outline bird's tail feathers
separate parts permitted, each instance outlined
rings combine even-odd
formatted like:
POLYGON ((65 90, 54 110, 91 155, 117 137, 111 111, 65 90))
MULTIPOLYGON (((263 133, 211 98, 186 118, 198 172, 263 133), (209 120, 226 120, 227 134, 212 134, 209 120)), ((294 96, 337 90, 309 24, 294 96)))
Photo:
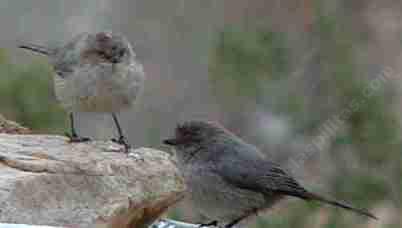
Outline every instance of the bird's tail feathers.
POLYGON ((20 48, 25 49, 38 53, 45 55, 50 55, 54 52, 52 50, 43 46, 38 45, 29 43, 23 43, 18 46, 20 48))
POLYGON ((354 211, 354 212, 359 214, 364 215, 377 220, 378 218, 367 210, 365 209, 356 208, 344 202, 339 201, 327 198, 314 193, 306 192, 299 196, 298 197, 308 200, 313 200, 318 201, 349 210, 354 211))

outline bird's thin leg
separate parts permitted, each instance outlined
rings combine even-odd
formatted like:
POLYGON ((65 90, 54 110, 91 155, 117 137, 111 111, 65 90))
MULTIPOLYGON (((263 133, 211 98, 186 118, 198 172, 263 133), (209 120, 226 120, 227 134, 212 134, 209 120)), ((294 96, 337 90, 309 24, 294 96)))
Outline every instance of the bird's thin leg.
POLYGON ((79 142, 83 142, 90 141, 90 138, 86 137, 80 137, 77 133, 75 129, 74 118, 74 116, 72 112, 69 115, 70 122, 71 134, 70 133, 66 133, 66 135, 70 140, 70 142, 74 143, 79 142))
POLYGON ((115 113, 112 113, 112 116, 118 132, 119 138, 117 139, 112 139, 112 141, 118 143, 125 146, 125 152, 128 153, 131 147, 128 143, 126 138, 123 133, 122 129, 118 121, 117 116, 115 113))
POLYGON ((78 135, 75 129, 74 116, 72 112, 69 114, 70 122, 71 136, 74 137, 78 137, 78 135))
POLYGON ((208 223, 203 223, 198 226, 198 228, 206 227, 213 226, 218 226, 218 221, 214 220, 215 221, 212 221, 208 223))

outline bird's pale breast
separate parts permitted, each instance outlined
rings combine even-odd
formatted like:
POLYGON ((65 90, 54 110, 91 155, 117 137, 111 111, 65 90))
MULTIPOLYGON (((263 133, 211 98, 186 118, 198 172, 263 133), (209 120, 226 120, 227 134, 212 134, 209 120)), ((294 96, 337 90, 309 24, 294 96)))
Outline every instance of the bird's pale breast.
POLYGON ((118 112, 124 109, 130 108, 139 94, 144 82, 144 74, 141 65, 133 63, 129 65, 125 63, 118 64, 100 64, 96 65, 88 64, 77 67, 68 77, 60 77, 56 75, 54 79, 56 97, 66 109, 73 111, 90 112, 118 112))

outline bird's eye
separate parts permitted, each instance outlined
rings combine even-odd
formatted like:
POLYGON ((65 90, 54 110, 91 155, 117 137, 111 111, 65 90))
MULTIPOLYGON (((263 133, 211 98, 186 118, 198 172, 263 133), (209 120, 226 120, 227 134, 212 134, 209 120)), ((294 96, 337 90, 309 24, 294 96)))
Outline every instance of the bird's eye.
POLYGON ((123 49, 119 51, 119 56, 124 56, 125 52, 123 49))
POLYGON ((106 53, 102 51, 100 51, 99 50, 98 55, 102 56, 106 56, 106 53))

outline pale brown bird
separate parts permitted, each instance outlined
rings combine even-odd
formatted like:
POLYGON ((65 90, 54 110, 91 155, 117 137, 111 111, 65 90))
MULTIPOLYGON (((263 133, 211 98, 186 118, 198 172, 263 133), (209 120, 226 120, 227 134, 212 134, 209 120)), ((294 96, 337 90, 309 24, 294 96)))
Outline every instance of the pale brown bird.
POLYGON ((89 138, 79 136, 75 130, 74 119, 74 112, 86 112, 111 113, 119 134, 119 138, 114 141, 124 145, 127 152, 130 147, 124 135, 117 118, 117 113, 123 110, 131 108, 144 86, 145 77, 142 66, 137 60, 135 54, 131 45, 124 36, 110 32, 101 32, 97 33, 84 33, 77 36, 65 45, 61 47, 51 48, 33 44, 22 44, 18 47, 46 55, 49 59, 55 71, 54 80, 54 89, 57 99, 66 110, 70 113, 71 131, 69 135, 71 142, 80 142, 89 140, 89 138))

